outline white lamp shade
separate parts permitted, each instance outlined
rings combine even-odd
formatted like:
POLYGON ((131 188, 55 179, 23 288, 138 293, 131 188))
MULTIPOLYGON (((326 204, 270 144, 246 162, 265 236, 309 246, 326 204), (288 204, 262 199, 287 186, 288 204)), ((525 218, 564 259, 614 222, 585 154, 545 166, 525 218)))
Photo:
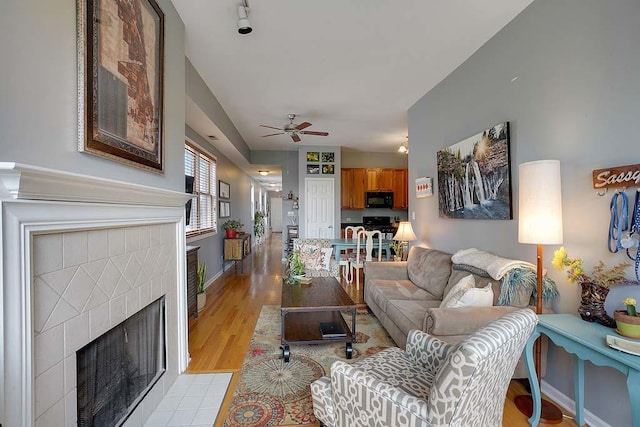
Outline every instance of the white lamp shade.
POLYGON ((404 242, 413 241, 417 239, 412 229, 411 223, 408 221, 404 221, 399 223, 398 230, 393 238, 395 240, 404 242))
POLYGON ((519 208, 518 239, 519 243, 540 244, 561 244, 563 240, 561 183, 560 162, 556 160, 542 160, 524 163, 519 165, 519 208))

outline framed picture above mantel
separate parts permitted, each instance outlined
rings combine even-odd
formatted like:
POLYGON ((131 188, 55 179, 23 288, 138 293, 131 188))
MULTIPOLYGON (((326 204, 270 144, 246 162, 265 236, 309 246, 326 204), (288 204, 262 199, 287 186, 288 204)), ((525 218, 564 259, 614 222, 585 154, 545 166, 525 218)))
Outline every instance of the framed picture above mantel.
POLYGON ((163 154, 164 14, 155 0, 77 0, 78 104, 78 147, 80 151, 89 153, 156 172, 163 172, 163 154))

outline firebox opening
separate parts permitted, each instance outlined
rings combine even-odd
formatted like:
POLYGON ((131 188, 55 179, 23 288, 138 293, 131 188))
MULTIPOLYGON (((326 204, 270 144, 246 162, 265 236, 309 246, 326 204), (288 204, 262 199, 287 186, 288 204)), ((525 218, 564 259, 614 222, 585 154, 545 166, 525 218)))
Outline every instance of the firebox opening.
POLYGON ((77 352, 77 392, 78 414, 77 423, 78 427, 121 426, 166 370, 165 319, 165 297, 163 296, 85 346, 77 352))

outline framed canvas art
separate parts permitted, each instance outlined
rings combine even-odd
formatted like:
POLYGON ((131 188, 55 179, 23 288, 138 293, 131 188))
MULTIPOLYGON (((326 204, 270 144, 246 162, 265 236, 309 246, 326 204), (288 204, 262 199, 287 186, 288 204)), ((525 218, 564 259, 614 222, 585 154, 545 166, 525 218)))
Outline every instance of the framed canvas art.
POLYGON ((164 14, 155 0, 77 0, 78 84, 78 147, 80 151, 89 153, 156 172, 163 172, 163 81, 164 51, 164 14))
POLYGON ((221 200, 219 203, 219 217, 221 218, 225 218, 230 217, 230 202, 221 200))
POLYGON ((438 190, 439 211, 440 217, 472 219, 512 219, 509 143, 509 122, 503 122, 437 152, 438 190))
POLYGON ((320 160, 320 153, 318 152, 307 152, 306 154, 306 158, 307 162, 319 162, 320 160))
POLYGON ((433 193, 433 182, 431 177, 422 177, 415 180, 416 194, 416 198, 432 197, 433 193))
POLYGON ((332 164, 328 164, 326 165, 322 165, 322 174, 328 174, 333 175, 334 173, 334 165, 332 164))
POLYGON ((334 163, 335 159, 335 153, 333 152, 322 152, 321 158, 323 163, 334 163))
POLYGON ((318 164, 307 164, 307 171, 306 171, 308 175, 316 175, 320 174, 320 165, 318 164))
POLYGON ((219 197, 227 199, 230 198, 230 184, 227 183, 221 180, 219 180, 219 197))

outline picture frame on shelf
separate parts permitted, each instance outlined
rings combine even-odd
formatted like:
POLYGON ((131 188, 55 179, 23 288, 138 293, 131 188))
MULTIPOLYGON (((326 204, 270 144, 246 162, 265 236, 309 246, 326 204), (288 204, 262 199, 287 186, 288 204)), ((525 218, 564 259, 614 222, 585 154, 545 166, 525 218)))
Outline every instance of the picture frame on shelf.
POLYGON ((155 0, 131 0, 127 2, 119 2, 115 0, 77 0, 78 132, 78 151, 87 153, 158 173, 163 173, 164 141, 163 127, 164 81, 164 14, 155 0))
POLYGON ((219 180, 219 192, 218 194, 220 198, 229 199, 230 197, 230 185, 226 182, 219 180))

